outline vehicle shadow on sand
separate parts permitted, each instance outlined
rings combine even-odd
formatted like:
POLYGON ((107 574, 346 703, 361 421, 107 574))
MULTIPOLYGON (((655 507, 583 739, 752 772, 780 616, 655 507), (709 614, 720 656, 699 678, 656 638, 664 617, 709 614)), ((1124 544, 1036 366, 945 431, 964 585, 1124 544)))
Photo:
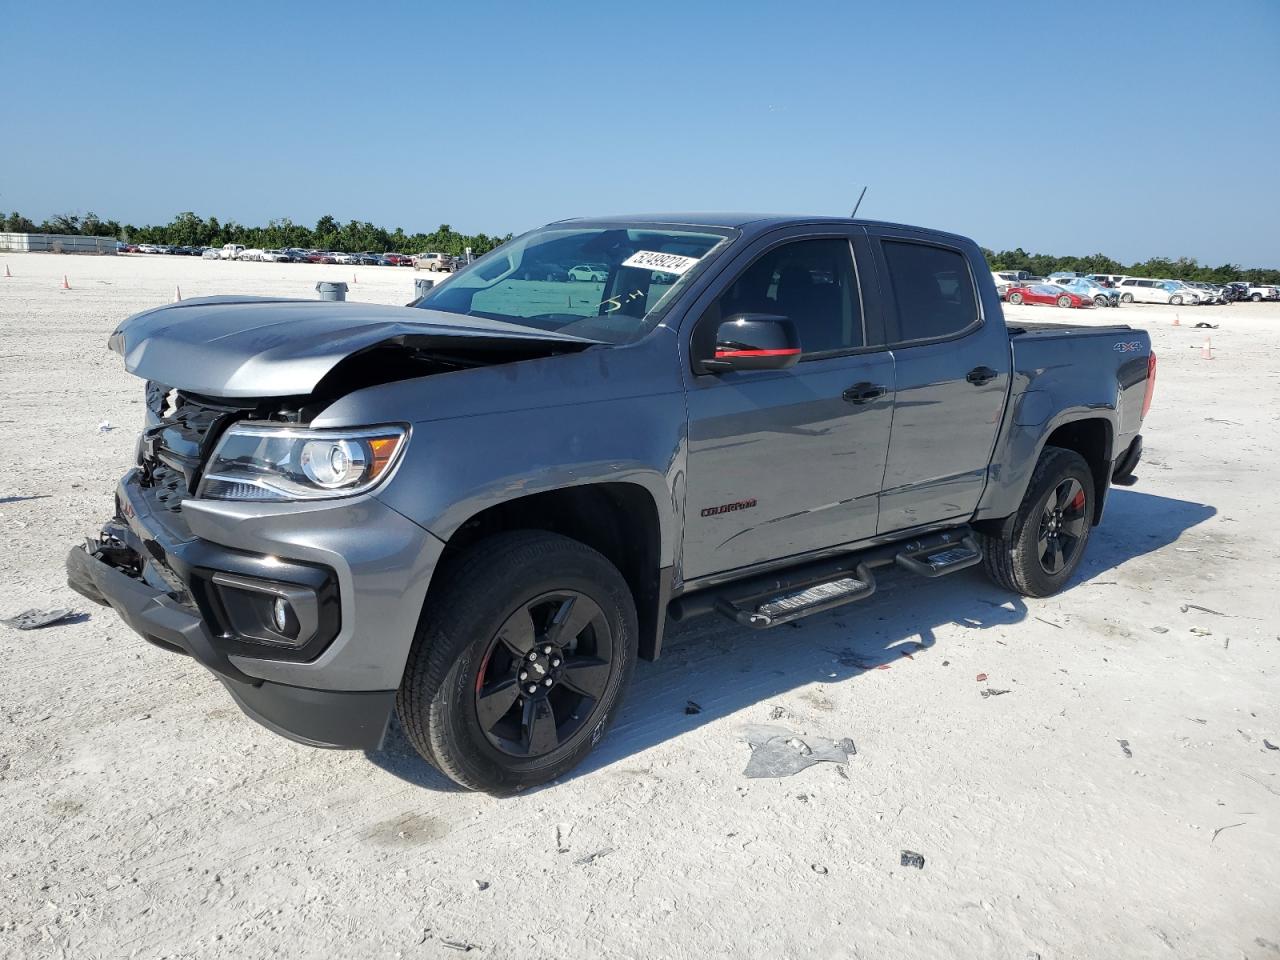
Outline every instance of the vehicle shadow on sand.
MULTIPOLYGON (((813 683, 842 684, 872 670, 892 668, 918 658, 946 654, 938 648, 934 629, 945 624, 972 630, 1015 625, 1030 616, 1022 598, 1003 591, 976 568, 925 584, 907 572, 887 567, 878 573, 879 589, 871 598, 759 634, 716 615, 669 625, 661 659, 638 664, 615 726, 586 761, 563 779, 570 779, 596 771, 700 726, 813 683)), ((1216 515, 1213 506, 1116 488, 1111 492, 1102 525, 1094 528, 1083 564, 1063 596, 1129 561, 1172 544, 1189 529, 1216 515)), ((415 754, 394 719, 384 750, 366 753, 374 764, 415 785, 446 791, 460 789, 415 754)), ((847 730, 824 731, 836 740, 849 734, 847 730)))

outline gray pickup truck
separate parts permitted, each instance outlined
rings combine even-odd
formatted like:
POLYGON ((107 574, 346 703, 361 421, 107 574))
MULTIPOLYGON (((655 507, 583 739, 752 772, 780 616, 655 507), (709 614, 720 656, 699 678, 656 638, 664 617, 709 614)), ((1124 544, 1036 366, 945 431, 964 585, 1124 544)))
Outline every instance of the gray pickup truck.
POLYGON ((315 746, 378 749, 394 709, 415 749, 460 785, 499 793, 550 780, 574 767, 604 735, 637 659, 659 657, 666 621, 718 612, 756 631, 868 597, 886 565, 928 579, 980 564, 1000 586, 1027 596, 1049 596, 1070 582, 1113 482, 1131 483, 1156 370, 1147 334, 1127 327, 1006 323, 988 266, 973 241, 933 230, 849 219, 724 215, 670 215, 563 221, 527 233, 468 266, 407 307, 243 297, 193 299, 129 317, 109 339, 130 372, 146 381, 147 418, 133 467, 117 485, 114 519, 68 557, 69 583, 159 647, 192 656, 215 674, 246 713, 278 733, 315 746), (571 264, 603 265, 592 281, 557 280, 571 264))

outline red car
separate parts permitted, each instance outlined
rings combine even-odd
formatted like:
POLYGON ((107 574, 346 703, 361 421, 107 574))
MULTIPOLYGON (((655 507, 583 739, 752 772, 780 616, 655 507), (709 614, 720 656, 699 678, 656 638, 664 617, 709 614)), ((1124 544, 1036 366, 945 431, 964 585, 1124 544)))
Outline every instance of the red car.
POLYGON ((388 264, 396 266, 412 266, 411 258, 406 255, 393 252, 384 254, 383 258, 388 264))
POLYGON ((332 264, 336 264, 337 261, 331 253, 325 252, 315 252, 305 256, 305 262, 311 263, 332 264))
POLYGON ((1091 298, 1078 295, 1054 284, 1035 284, 1028 286, 1015 286, 1008 289, 1006 297, 1010 304, 1036 304, 1055 305, 1065 308, 1091 308, 1095 305, 1091 298))

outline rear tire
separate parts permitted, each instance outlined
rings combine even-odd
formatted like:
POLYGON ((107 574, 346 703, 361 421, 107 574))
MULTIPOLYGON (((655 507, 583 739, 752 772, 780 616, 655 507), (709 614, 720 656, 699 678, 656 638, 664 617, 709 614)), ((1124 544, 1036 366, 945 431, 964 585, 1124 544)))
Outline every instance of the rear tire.
POLYGON ((1064 295, 1059 297, 1057 300, 1057 305, 1061 308, 1069 308, 1073 305, 1070 297, 1064 295))
POLYGON ((1035 469, 1008 537, 983 535, 984 569, 993 581, 1006 589, 1028 597, 1047 597, 1060 591, 1079 566, 1091 532, 1096 493, 1092 474, 1086 461, 1074 451, 1056 447, 1046 447, 1035 469), (1060 565, 1055 566, 1055 544, 1060 565))
POLYGON ((447 569, 427 600, 397 698, 397 709, 407 737, 420 754, 458 784, 471 789, 506 794, 554 779, 576 766, 601 739, 615 715, 636 659, 638 631, 634 600, 624 578, 605 557, 580 542, 549 532, 519 531, 495 536, 473 545, 447 569))
POLYGON ((1131 293, 1123 293, 1120 298, 1121 302, 1126 303, 1131 303, 1135 300, 1131 293))

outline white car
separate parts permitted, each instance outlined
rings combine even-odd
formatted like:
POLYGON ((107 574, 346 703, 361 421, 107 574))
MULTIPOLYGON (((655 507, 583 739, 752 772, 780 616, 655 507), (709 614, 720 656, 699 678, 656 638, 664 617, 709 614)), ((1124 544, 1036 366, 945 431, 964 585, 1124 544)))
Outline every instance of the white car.
POLYGON ((219 260, 223 258, 220 250, 213 248, 207 248, 202 254, 202 259, 215 260, 219 260))
POLYGON ((608 278, 608 271, 605 266, 598 264, 583 264, 574 266, 567 271, 570 280, 593 282, 606 282, 608 278))
POLYGON ((454 258, 446 254, 435 252, 424 252, 411 257, 412 265, 415 270, 424 270, 438 272, 452 272, 455 268, 454 258))
POLYGON ((235 255, 235 259, 243 261, 261 261, 263 250, 259 248, 250 248, 248 249, 241 249, 239 253, 235 255))
POLYGON ((337 264, 350 265, 360 265, 360 259, 358 256, 344 252, 332 252, 332 256, 337 264))
POLYGON ((231 243, 227 243, 220 249, 219 254, 222 259, 238 259, 239 256, 245 249, 243 245, 231 243))
POLYGON ((1246 297, 1253 302, 1259 302, 1265 300, 1274 300, 1280 298, 1280 288, 1270 285, 1257 284, 1250 282, 1246 292, 1246 297))
POLYGON ((259 259, 265 262, 271 262, 275 263, 282 262, 286 262, 290 259, 288 254, 281 250, 270 249, 262 251, 259 259))
POLYGON ((1122 303, 1153 303, 1178 305, 1199 303, 1199 295, 1175 281, 1151 278, 1126 277, 1117 287, 1122 303))

